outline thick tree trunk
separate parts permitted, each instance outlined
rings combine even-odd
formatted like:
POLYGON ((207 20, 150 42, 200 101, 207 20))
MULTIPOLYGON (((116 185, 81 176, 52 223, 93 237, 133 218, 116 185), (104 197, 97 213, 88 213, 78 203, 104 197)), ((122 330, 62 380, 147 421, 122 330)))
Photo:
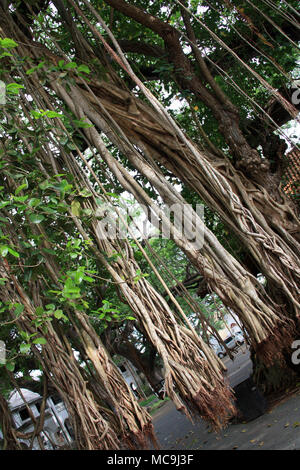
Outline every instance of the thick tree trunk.
POLYGON ((253 367, 252 379, 259 387, 266 397, 271 397, 281 392, 284 392, 291 387, 296 385, 299 381, 300 370, 294 369, 293 365, 290 363, 291 351, 287 351, 285 362, 278 362, 267 367, 253 350, 251 356, 253 367))

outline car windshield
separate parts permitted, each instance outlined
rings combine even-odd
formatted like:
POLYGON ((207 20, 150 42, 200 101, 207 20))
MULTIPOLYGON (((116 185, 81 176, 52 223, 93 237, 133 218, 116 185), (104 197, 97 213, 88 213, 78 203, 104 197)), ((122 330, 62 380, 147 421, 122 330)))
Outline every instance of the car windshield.
POLYGON ((224 344, 230 343, 228 342, 232 341, 233 338, 231 336, 227 338, 226 338, 224 342, 226 343, 224 344))

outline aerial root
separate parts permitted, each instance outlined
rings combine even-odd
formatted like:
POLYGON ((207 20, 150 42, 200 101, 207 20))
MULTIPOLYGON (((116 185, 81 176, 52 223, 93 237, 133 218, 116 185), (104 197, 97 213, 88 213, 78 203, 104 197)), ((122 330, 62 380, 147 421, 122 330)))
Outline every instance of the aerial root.
POLYGON ((194 417, 199 417, 209 422, 214 430, 218 432, 225 427, 230 419, 237 414, 237 411, 234 403, 235 399, 233 392, 225 383, 218 383, 213 390, 207 391, 204 387, 199 390, 198 393, 186 401, 189 410, 194 417))
POLYGON ((125 449, 134 450, 138 449, 143 450, 148 450, 152 448, 159 449, 160 447, 155 434, 153 425, 150 420, 143 428, 140 432, 136 433, 129 433, 122 439, 122 443, 125 449))
POLYGON ((288 323, 283 324, 285 325, 276 326, 266 339, 259 343, 253 343, 254 350, 258 356, 267 366, 271 366, 275 363, 283 364, 285 362, 285 358, 284 354, 291 346, 295 338, 295 327, 292 321, 288 323))

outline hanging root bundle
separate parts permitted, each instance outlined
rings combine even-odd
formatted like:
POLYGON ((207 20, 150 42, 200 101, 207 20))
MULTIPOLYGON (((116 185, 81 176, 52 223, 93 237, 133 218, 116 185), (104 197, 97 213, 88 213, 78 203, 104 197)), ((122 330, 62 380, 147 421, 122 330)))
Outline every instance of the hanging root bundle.
POLYGON ((124 252, 121 260, 111 265, 104 263, 116 282, 120 283, 120 290, 146 333, 149 340, 157 350, 162 359, 164 367, 165 389, 166 394, 172 399, 177 409, 184 412, 189 418, 200 416, 210 422, 216 430, 226 424, 230 416, 235 413, 233 394, 225 383, 216 360, 210 355, 205 353, 206 350, 200 337, 177 321, 174 314, 166 302, 147 280, 143 278, 136 282, 123 280, 130 277, 133 281, 137 276, 138 268, 130 246, 124 240, 125 256, 124 252))
POLYGON ((165 386, 167 394, 172 397, 174 390, 179 394, 181 401, 177 397, 173 397, 174 402, 178 410, 185 412, 188 417, 196 419, 201 418, 210 423, 213 429, 217 431, 224 427, 232 417, 236 415, 237 411, 234 404, 235 399, 232 391, 226 381, 221 377, 212 377, 212 372, 204 357, 198 371, 196 368, 192 369, 183 370, 181 366, 173 360, 168 361, 173 373, 165 377, 165 386))
POLYGON ((47 340, 41 351, 36 347, 32 347, 32 351, 42 365, 44 370, 62 398, 68 410, 73 425, 77 448, 84 450, 100 450, 119 449, 121 444, 116 432, 104 418, 100 412, 97 404, 83 377, 70 345, 66 343, 66 337, 61 338, 50 323, 47 327, 47 331, 43 328, 36 328, 34 323, 35 315, 35 308, 18 280, 11 272, 6 260, 4 264, 0 263, 1 276, 7 279, 6 289, 1 289, 0 296, 2 302, 10 301, 13 305, 16 302, 24 305, 24 311, 17 319, 11 311, 12 318, 21 329, 30 335, 38 333, 47 340))
MULTIPOLYGON (((254 344, 258 344, 268 338, 271 343, 276 339, 271 333, 279 324, 282 329, 287 329, 287 322, 282 313, 276 311, 275 305, 270 304, 262 288, 257 286, 257 280, 245 270, 243 266, 227 252, 217 239, 199 219, 191 209, 189 218, 202 224, 205 240, 201 250, 197 250, 183 234, 177 235, 176 229, 172 223, 164 219, 176 244, 184 251, 186 255, 203 276, 213 292, 217 293, 220 298, 226 306, 231 308, 240 318, 247 330, 254 344)), ((125 189, 129 191, 136 197, 160 216, 155 205, 149 199, 143 190, 136 183, 131 175, 118 161, 113 158, 106 148, 98 132, 94 127, 85 131, 87 137, 94 145, 107 164, 109 168, 119 180, 125 189)), ((183 208, 185 202, 175 189, 167 182, 159 171, 152 168, 133 148, 117 141, 114 141, 121 151, 127 152, 130 160, 135 166, 155 187, 166 204, 176 204, 183 208)), ((69 95, 60 85, 54 85, 55 89, 79 118, 88 117, 112 139, 113 131, 104 121, 100 113, 95 113, 81 92, 73 87, 69 95)), ((233 202, 238 206, 240 203, 227 184, 233 202)), ((276 340, 277 358, 281 353, 280 343, 276 340)), ((214 181, 218 180, 218 187, 224 179, 221 175, 219 181, 214 175, 214 181)), ((293 297, 294 306, 297 310, 297 303, 293 297)), ((265 358, 269 362, 271 358, 270 354, 265 358)), ((263 348, 261 348, 261 357, 264 357, 263 348)), ((107 118, 108 113, 101 110, 107 118)), ((211 166, 208 175, 213 171, 211 166)), ((204 164, 209 166, 208 161, 204 164)))
POLYGON ((105 400, 110 406, 114 413, 118 423, 116 428, 123 446, 132 449, 148 449, 151 444, 158 449, 158 443, 155 435, 151 417, 144 408, 137 403, 130 388, 107 352, 99 337, 91 326, 86 315, 81 312, 75 311, 80 326, 77 331, 87 356, 93 364, 98 383, 102 385, 105 396, 105 400))

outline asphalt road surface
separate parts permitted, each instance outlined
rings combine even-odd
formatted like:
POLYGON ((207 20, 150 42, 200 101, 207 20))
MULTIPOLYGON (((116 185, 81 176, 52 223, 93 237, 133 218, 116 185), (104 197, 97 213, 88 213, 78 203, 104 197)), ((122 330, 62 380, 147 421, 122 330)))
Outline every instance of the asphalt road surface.
POLYGON ((218 433, 213 432, 208 425, 201 420, 193 424, 183 415, 176 410, 171 400, 157 412, 153 419, 155 431, 162 450, 300 450, 300 394, 298 393, 265 414, 248 423, 230 424, 223 430, 218 433))
MULTIPOLYGON (((188 442, 195 432, 203 441, 209 432, 209 425, 202 420, 197 421, 194 425, 181 413, 177 411, 172 402, 167 402, 155 415, 153 420, 156 432, 161 444, 162 449, 167 449, 171 448, 176 449, 185 448, 187 447, 178 447, 178 444, 183 445, 188 442)), ((232 361, 227 355, 222 360, 227 369, 226 376, 232 388, 247 379, 251 375, 252 365, 249 352, 245 345, 242 345, 232 361)))
POLYGON ((230 386, 233 387, 246 380, 251 375, 252 371, 252 363, 250 359, 250 355, 248 350, 244 344, 239 349, 238 353, 235 355, 233 361, 227 356, 222 360, 226 367, 227 367, 227 371, 226 375, 229 381, 230 386))
MULTIPOLYGON (((153 418, 154 428, 162 450, 181 450, 185 449, 194 450, 244 450, 248 449, 259 450, 267 449, 290 450, 295 449, 300 450, 300 394, 296 394, 263 415, 248 423, 230 424, 219 433, 213 432, 208 424, 202 420, 192 423, 182 414, 178 412, 171 401, 167 402, 162 408, 157 411, 153 418)), ((249 353, 243 345, 232 362, 227 356, 222 360, 228 369, 227 376, 232 388, 247 379, 251 375, 252 365, 249 357, 249 353)))

